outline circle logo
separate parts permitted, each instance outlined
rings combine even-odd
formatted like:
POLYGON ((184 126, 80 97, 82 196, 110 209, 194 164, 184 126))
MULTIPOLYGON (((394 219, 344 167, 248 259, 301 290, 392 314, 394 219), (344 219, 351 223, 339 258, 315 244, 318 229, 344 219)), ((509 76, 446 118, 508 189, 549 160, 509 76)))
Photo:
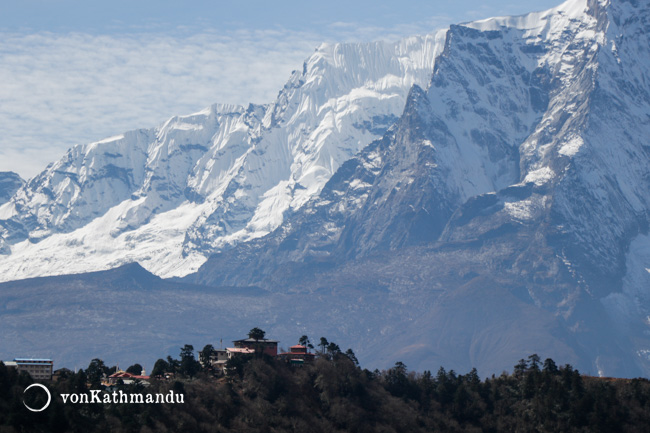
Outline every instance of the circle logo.
POLYGON ((37 387, 41 388, 46 392, 47 396, 47 401, 45 405, 41 408, 40 409, 36 409, 32 408, 29 406, 23 401, 23 403, 27 409, 33 412, 40 412, 44 410, 50 405, 51 399, 51 395, 49 390, 43 385, 38 383, 34 383, 25 388, 24 393, 28 390, 33 387, 37 387))

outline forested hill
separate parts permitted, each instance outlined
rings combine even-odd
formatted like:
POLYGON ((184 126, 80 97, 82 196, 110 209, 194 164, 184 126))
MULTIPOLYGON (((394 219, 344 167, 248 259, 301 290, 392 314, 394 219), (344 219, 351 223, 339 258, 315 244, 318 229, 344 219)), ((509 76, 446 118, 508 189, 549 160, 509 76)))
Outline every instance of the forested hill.
POLYGON ((380 372, 361 369, 349 355, 338 353, 319 357, 312 363, 297 368, 274 358, 249 358, 232 367, 227 378, 217 379, 203 372, 192 378, 153 381, 150 387, 139 385, 120 386, 126 392, 147 394, 173 391, 184 393, 184 404, 62 404, 60 393, 89 393, 86 373, 82 370, 48 386, 52 393, 52 404, 42 413, 30 413, 22 406, 23 391, 32 382, 29 376, 17 374, 0 363, 0 432, 246 432, 456 432, 643 432, 650 423, 650 381, 643 379, 605 379, 582 375, 569 365, 558 367, 550 358, 543 362, 535 355, 519 362, 512 373, 480 380, 476 370, 461 374, 441 368, 438 372, 409 372, 404 364, 398 362, 393 368, 380 372))

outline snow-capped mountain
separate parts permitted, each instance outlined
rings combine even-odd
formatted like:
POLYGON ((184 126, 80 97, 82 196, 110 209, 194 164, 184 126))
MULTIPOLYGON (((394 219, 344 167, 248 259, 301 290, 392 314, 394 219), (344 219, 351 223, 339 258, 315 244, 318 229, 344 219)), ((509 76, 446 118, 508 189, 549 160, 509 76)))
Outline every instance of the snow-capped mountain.
POLYGON ((211 253, 243 241, 265 235, 280 225, 287 210, 297 209, 319 191, 339 166, 373 140, 379 138, 400 115, 408 92, 413 84, 426 85, 444 42, 444 32, 407 39, 394 43, 340 44, 320 46, 299 71, 295 71, 272 105, 243 107, 216 105, 193 115, 173 118, 158 128, 133 131, 95 143, 75 147, 24 186, 0 210, 0 223, 4 254, 0 259, 2 280, 105 269, 136 261, 162 277, 184 275, 197 269, 211 253))
POLYGON ((566 262, 585 262, 605 273, 620 272, 618 260, 627 249, 628 240, 619 245, 622 234, 645 231, 650 193, 648 159, 649 99, 647 27, 641 25, 648 8, 635 8, 629 3, 571 1, 548 11, 519 17, 497 18, 451 27, 447 33, 447 41, 426 91, 414 85, 402 116, 380 141, 373 142, 341 167, 318 196, 300 210, 274 237, 286 237, 304 222, 319 214, 322 219, 299 236, 303 259, 325 246, 310 246, 307 239, 321 229, 318 238, 327 243, 338 244, 336 257, 357 257, 377 248, 389 249, 439 240, 459 241, 493 229, 486 218, 470 226, 465 214, 462 230, 456 229, 458 216, 450 218, 467 206, 493 205, 500 190, 514 196, 499 204, 498 215, 520 226, 542 218, 550 218, 557 235, 581 250, 564 251, 566 262))
POLYGON ((435 35, 388 44, 321 46, 269 106, 215 107, 193 116, 173 119, 159 129, 135 132, 76 149, 18 191, 0 210, 6 254, 0 261, 4 278, 105 268, 133 260, 162 276, 183 275, 191 284, 262 287, 277 313, 262 315, 268 332, 328 330, 342 345, 354 347, 362 361, 386 367, 398 359, 419 370, 446 365, 461 371, 501 372, 515 360, 535 352, 576 365, 586 373, 623 376, 650 375, 650 45, 650 5, 644 0, 571 0, 548 11, 456 25, 435 35))
MULTIPOLYGON (((650 221, 650 9, 639 1, 571 1, 545 12, 516 17, 490 19, 451 27, 427 90, 413 87, 402 116, 381 140, 371 144, 341 167, 320 193, 273 234, 210 259, 190 281, 213 284, 254 284, 281 291, 300 291, 306 288, 358 286, 386 288, 390 301, 382 313, 399 323, 378 346, 400 333, 412 337, 404 350, 410 362, 456 359, 462 366, 489 365, 513 349, 550 352, 596 374, 629 375, 650 372, 650 262, 648 228, 650 221), (431 331, 445 329, 445 335, 431 337, 431 331), (396 303, 410 306, 403 312, 396 303)), ((374 356, 388 358, 379 347, 374 356)), ((357 335, 356 340, 371 339, 371 335, 357 335)))

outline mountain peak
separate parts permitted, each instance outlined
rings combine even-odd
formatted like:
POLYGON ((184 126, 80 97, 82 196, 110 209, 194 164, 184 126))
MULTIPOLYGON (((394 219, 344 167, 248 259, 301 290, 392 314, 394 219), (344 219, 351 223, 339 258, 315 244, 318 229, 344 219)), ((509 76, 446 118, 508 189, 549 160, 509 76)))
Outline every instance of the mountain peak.
POLYGON ((339 167, 374 139, 380 138, 401 114, 409 90, 414 83, 425 87, 444 39, 444 33, 393 42, 322 44, 300 69, 293 73, 272 104, 242 106, 217 104, 192 115, 173 117, 159 127, 132 131, 73 149, 13 195, 8 210, 0 218, 5 256, 0 264, 5 279, 104 269, 135 261, 161 276, 179 276, 195 271, 210 254, 262 236, 279 227, 287 213, 295 211, 316 195, 339 167))
MULTIPOLYGON (((399 330, 383 327, 387 335, 419 336, 428 363, 443 364, 445 359, 473 359, 494 366, 499 353, 521 350, 532 337, 504 323, 522 323, 522 310, 535 324, 535 343, 600 374, 633 375, 650 371, 646 350, 650 304, 642 288, 650 284, 647 228, 650 224, 650 154, 647 143, 650 114, 648 25, 629 11, 640 7, 637 16, 647 16, 641 3, 571 1, 551 10, 512 18, 498 18, 451 27, 426 89, 412 85, 401 116, 379 141, 372 142, 334 174, 324 189, 269 236, 211 257, 191 279, 210 284, 254 284, 279 292, 297 292, 323 286, 337 293, 364 296, 380 293, 385 302, 375 300, 383 314, 399 317, 399 330), (463 329, 455 340, 449 337, 449 329, 463 329)), ((377 357, 382 350, 368 342, 377 357)), ((409 362, 423 361, 415 353, 409 362)))

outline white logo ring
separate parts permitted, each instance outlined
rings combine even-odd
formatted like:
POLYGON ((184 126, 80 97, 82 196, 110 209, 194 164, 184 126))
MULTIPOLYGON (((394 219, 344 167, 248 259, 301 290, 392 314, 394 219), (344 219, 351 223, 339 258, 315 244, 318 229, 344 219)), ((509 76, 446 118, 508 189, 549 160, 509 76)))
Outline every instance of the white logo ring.
POLYGON ((47 387, 46 388, 43 384, 35 383, 34 383, 25 388, 24 393, 28 390, 33 387, 39 387, 43 389, 47 394, 48 398, 46 404, 40 409, 36 409, 29 407, 23 400, 23 403, 27 409, 33 412, 40 412, 46 409, 50 404, 51 400, 51 396, 50 392, 47 387))

